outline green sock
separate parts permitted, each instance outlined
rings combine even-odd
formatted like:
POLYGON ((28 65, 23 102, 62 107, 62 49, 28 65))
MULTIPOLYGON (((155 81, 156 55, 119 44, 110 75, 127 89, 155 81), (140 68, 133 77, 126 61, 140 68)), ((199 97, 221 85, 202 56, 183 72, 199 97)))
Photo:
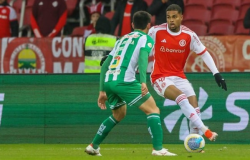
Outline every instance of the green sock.
POLYGON ((110 117, 109 117, 105 120, 103 122, 100 126, 98 130, 96 135, 95 136, 93 142, 92 140, 93 148, 97 149, 101 143, 106 137, 108 134, 118 122, 113 116, 112 114, 110 117))
POLYGON ((163 133, 160 119, 160 115, 156 113, 152 113, 154 114, 150 114, 147 116, 148 126, 148 130, 151 136, 153 143, 153 148, 156 150, 160 150, 162 149, 163 133))

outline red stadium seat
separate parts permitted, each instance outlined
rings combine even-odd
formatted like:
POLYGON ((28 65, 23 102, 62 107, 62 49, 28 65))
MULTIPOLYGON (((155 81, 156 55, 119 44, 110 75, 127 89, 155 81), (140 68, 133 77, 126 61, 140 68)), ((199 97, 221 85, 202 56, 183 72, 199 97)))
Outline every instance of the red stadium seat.
POLYGON ((249 5, 242 5, 239 10, 239 15, 238 20, 244 19, 245 16, 247 11, 250 7, 250 3, 249 5))
POLYGON ((114 13, 112 10, 111 12, 107 12, 105 15, 105 17, 109 19, 110 21, 113 17, 114 13))
POLYGON ((199 25, 203 25, 205 24, 200 21, 192 20, 183 20, 182 23, 182 25, 188 26, 194 24, 199 25))
POLYGON ((250 5, 250 0, 241 0, 241 5, 250 5))
POLYGON ((149 6, 152 4, 153 0, 144 0, 147 4, 149 6))
POLYGON ((183 0, 185 6, 188 2, 188 0, 183 0))
POLYGON ((31 17, 30 19, 32 11, 32 6, 29 7, 26 7, 25 10, 24 19, 23 24, 25 27, 30 26, 30 21, 31 17))
POLYGON ((204 5, 200 4, 189 4, 185 6, 185 12, 193 11, 194 10, 198 9, 207 10, 207 9, 204 5))
POLYGON ((35 0, 27 0, 26 3, 26 7, 32 7, 34 3, 35 0))
POLYGON ((78 2, 78 0, 67 0, 64 2, 66 2, 68 13, 68 15, 71 15, 76 7, 76 6, 78 2))
POLYGON ((229 10, 231 11, 220 9, 222 10, 217 10, 212 13, 211 21, 216 20, 226 20, 230 21, 231 24, 234 24, 237 20, 239 15, 239 11, 237 10, 229 10))
POLYGON ((234 27, 233 25, 229 25, 225 23, 221 22, 221 23, 212 24, 209 26, 208 33, 210 35, 233 35, 234 33, 234 27))
POLYGON ((75 27, 72 32, 71 36, 82 37, 83 37, 85 29, 86 29, 86 26, 82 27, 75 27))
POLYGON ((191 30, 195 32, 198 36, 203 36, 207 35, 207 26, 203 24, 193 24, 195 23, 191 24, 192 23, 188 24, 185 26, 191 29, 191 30))
POLYGON ((243 20, 240 20, 236 22, 235 29, 235 34, 249 35, 250 31, 250 29, 245 29, 243 24, 243 20))
POLYGON ((193 6, 189 6, 185 8, 184 18, 182 19, 187 20, 200 21, 201 23, 206 24, 210 21, 211 13, 211 11, 206 9, 207 8, 195 8, 194 10, 193 6))
POLYGON ((186 5, 184 6, 192 5, 196 4, 205 6, 207 9, 211 9, 213 4, 213 0, 188 0, 186 5))
POLYGON ((22 0, 16 0, 15 2, 14 0, 13 6, 12 6, 15 10, 18 14, 19 12, 20 14, 22 5, 22 0))
POLYGON ((224 5, 228 5, 228 4, 233 6, 235 8, 239 8, 241 4, 241 1, 239 0, 214 0, 213 6, 214 5, 218 5, 216 4, 224 5))
POLYGON ((217 12, 219 10, 224 10, 229 12, 230 11, 235 10, 234 6, 230 4, 217 4, 212 6, 212 15, 213 13, 213 12, 217 12))
POLYGON ((209 26, 210 26, 213 25, 211 26, 221 24, 232 25, 231 21, 230 20, 226 20, 217 19, 210 21, 209 26))

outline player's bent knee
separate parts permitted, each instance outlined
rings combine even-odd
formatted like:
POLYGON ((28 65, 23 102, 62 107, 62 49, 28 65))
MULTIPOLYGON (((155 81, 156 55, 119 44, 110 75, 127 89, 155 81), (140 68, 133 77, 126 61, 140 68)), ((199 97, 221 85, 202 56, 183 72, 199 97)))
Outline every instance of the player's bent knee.
POLYGON ((126 107, 122 107, 120 108, 119 108, 116 110, 111 111, 113 112, 113 114, 114 118, 118 121, 121 121, 126 115, 126 107))
POLYGON ((155 102, 153 98, 152 99, 152 95, 148 100, 143 103, 139 108, 146 114, 149 115, 147 114, 158 113, 159 115, 160 111, 158 107, 157 107, 155 102))

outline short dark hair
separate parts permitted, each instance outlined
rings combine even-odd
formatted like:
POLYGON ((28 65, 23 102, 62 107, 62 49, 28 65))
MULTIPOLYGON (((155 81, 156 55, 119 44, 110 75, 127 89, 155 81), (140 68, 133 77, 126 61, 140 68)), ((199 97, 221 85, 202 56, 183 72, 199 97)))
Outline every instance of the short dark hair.
POLYGON ((96 23, 95 29, 96 31, 96 33, 111 34, 111 23, 109 19, 104 16, 100 16, 96 23))
POLYGON ((166 10, 166 12, 169 11, 178 11, 179 14, 182 14, 182 10, 180 6, 176 4, 172 4, 168 6, 166 10))
POLYGON ((144 11, 138 11, 133 15, 133 19, 134 29, 139 29, 143 30, 147 27, 148 23, 152 22, 151 21, 151 16, 148 12, 144 11))

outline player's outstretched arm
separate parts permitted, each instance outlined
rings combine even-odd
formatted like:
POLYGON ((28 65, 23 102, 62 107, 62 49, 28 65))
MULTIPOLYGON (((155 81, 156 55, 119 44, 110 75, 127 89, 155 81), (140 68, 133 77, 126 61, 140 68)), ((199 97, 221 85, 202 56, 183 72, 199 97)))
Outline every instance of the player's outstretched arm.
POLYGON ((206 64, 210 70, 213 74, 215 78, 215 80, 219 87, 223 87, 221 88, 224 89, 226 92, 227 90, 227 88, 225 80, 220 74, 215 64, 213 59, 207 50, 205 53, 201 55, 201 56, 203 60, 206 64))

